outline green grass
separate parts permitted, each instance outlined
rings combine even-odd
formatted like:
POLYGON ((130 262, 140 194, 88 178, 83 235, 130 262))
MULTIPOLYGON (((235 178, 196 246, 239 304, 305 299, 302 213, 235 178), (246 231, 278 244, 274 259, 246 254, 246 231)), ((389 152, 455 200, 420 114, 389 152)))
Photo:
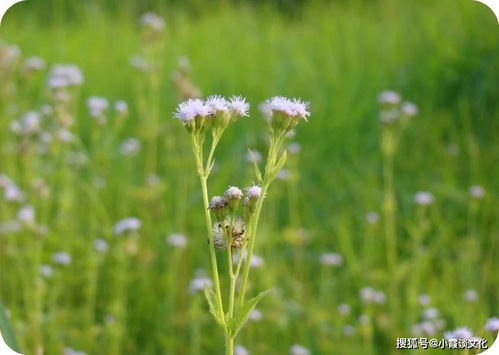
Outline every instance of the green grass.
MULTIPOLYGON (((255 354, 286 354, 293 343, 303 344, 314 354, 387 354, 395 348, 395 337, 408 337, 423 308, 410 304, 409 292, 428 293, 446 323, 445 330, 465 325, 490 342, 494 337, 483 330, 486 318, 499 315, 498 238, 499 78, 499 49, 497 21, 486 7, 467 0, 419 1, 385 0, 308 5, 298 12, 282 14, 270 7, 220 5, 192 10, 163 6, 159 9, 167 22, 163 56, 154 58, 161 64, 159 90, 143 90, 144 80, 129 64, 129 59, 143 48, 135 16, 125 7, 115 14, 101 11, 95 4, 80 8, 70 20, 46 22, 30 2, 17 5, 2 21, 0 40, 19 45, 25 56, 40 55, 50 64, 76 62, 85 74, 74 130, 82 142, 44 156, 21 155, 9 148, 17 142, 7 126, 16 117, 6 107, 17 104, 21 113, 51 100, 48 91, 42 89, 46 73, 35 79, 31 90, 20 80, 17 95, 0 97, 0 173, 6 173, 20 185, 37 211, 37 221, 51 230, 43 239, 26 229, 16 234, 0 235, 0 297, 11 313, 16 336, 23 352, 31 355, 38 335, 48 354, 59 354, 65 345, 92 354, 221 354, 224 340, 215 327, 201 294, 189 295, 186 289, 197 268, 209 269, 202 204, 187 133, 172 116, 179 97, 169 81, 179 56, 187 55, 192 65, 191 78, 205 94, 244 95, 252 104, 251 119, 238 121, 225 135, 216 158, 217 171, 210 181, 211 194, 221 194, 228 184, 250 186, 253 168, 243 159, 248 147, 265 151, 265 126, 256 106, 271 95, 298 96, 311 102, 311 122, 299 126, 294 140, 301 144, 301 152, 287 163, 294 179, 275 183, 266 202, 256 253, 265 257, 265 266, 251 274, 252 294, 275 285, 278 291, 261 301, 262 321, 249 324, 236 341, 255 354), (389 305, 366 307, 359 300, 359 288, 369 286, 389 292, 382 219, 375 227, 365 224, 366 211, 381 211, 383 192, 377 93, 390 87, 418 105, 421 113, 408 125, 395 159, 395 187, 397 198, 401 312, 396 332, 390 333, 386 324, 389 305), (86 97, 93 95, 128 101, 132 114, 119 131, 94 125, 85 108, 86 97), (112 224, 129 215, 143 220, 136 256, 124 253, 126 240, 112 236, 112 224), (35 278, 39 262, 50 263, 53 251, 66 250, 74 256, 71 266, 56 268, 52 279, 35 278), (144 144, 138 157, 126 158, 119 155, 119 143, 128 136, 138 136, 144 144), (71 168, 60 160, 65 150, 82 151, 87 153, 91 161, 81 169, 71 168), (333 250, 343 255, 346 263, 338 269, 325 269, 319 262, 319 254, 333 250), (413 194, 421 189, 434 193, 436 202, 422 213, 413 202, 413 194), (176 232, 187 234, 188 248, 176 251, 165 243, 165 235, 176 232), (36 197, 29 187, 34 177, 41 177, 52 187, 49 198, 36 197), (156 187, 144 186, 149 164, 156 165, 162 183, 156 187), (111 250, 104 256, 94 254, 93 243, 96 236, 109 240, 111 250), (474 184, 482 185, 488 193, 482 201, 470 201, 467 188, 474 184), (465 302, 463 291, 474 287, 480 296, 476 303, 465 302), (338 303, 350 303, 353 313, 346 317, 337 314, 338 303), (413 242, 419 234, 426 251, 420 255, 414 253, 413 242), (357 328, 352 338, 343 335, 341 329, 347 323, 357 328), (372 314, 372 322, 363 327, 357 320, 361 314, 372 314), (105 189, 96 189, 92 183, 100 175, 106 179, 105 189), (453 157, 446 152, 450 143, 459 145, 459 154, 453 157), (158 142, 157 159, 150 157, 155 134, 158 142), (150 124, 157 108, 160 123, 157 130, 150 124), (113 314, 115 323, 105 323, 106 314, 113 314), (98 141, 91 137, 96 129, 102 133, 98 141)), ((0 223, 12 219, 18 208, 0 199, 0 223)))

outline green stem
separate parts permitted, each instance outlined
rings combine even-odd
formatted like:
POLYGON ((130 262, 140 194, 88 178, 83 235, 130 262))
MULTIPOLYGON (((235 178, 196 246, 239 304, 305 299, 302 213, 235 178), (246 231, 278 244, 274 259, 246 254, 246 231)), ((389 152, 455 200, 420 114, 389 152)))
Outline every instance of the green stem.
POLYGON ((227 334, 225 339, 226 343, 226 355, 233 355, 234 347, 234 338, 227 334))
MULTIPOLYGON (((220 288, 220 284, 216 254, 212 231, 212 223, 209 208, 209 204, 207 183, 208 175, 203 165, 201 137, 194 133, 192 136, 193 141, 193 145, 197 168, 201 186, 203 198, 204 210, 209 242, 210 257, 212 270, 212 274, 216 296, 220 312, 224 315, 223 306, 220 288)), ((215 150, 215 142, 213 141, 210 153, 215 150)), ((207 166, 212 163, 210 158, 207 162, 207 166)))

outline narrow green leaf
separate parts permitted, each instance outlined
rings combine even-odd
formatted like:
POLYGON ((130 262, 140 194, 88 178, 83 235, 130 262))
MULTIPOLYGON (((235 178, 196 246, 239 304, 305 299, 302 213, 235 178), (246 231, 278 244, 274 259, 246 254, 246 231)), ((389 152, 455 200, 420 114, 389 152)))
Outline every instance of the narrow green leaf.
POLYGON ((251 313, 260 300, 269 293, 273 289, 269 289, 262 292, 255 297, 248 300, 231 321, 230 328, 232 335, 234 338, 243 327, 246 323, 251 313))
POLYGON ((0 330, 3 337, 7 345, 15 351, 19 351, 19 346, 16 340, 15 334, 10 322, 6 314, 6 309, 2 301, 0 299, 0 330))
POLYGON ((286 162, 287 158, 287 153, 288 152, 284 151, 278 160, 273 168, 272 173, 272 180, 274 180, 276 178, 280 171, 284 166, 286 162))
MULTIPOLYGON (((262 181, 263 180, 261 171, 256 160, 257 159, 253 159, 253 164, 256 178, 258 183, 261 183, 262 181)), ((251 154, 255 154, 250 149, 249 152, 251 154)))
POLYGON ((209 310, 210 312, 213 316, 218 324, 222 326, 224 325, 224 318, 222 313, 218 306, 218 304, 216 300, 216 296, 212 288, 207 286, 204 290, 204 294, 209 306, 209 310))

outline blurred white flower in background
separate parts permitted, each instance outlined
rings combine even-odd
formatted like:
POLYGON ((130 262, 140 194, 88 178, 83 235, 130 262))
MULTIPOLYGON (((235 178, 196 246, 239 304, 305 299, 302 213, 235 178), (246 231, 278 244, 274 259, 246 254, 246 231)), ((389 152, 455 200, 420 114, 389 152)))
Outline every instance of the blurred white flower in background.
POLYGON ((485 195, 485 190, 482 186, 476 185, 472 185, 469 189, 469 195, 474 198, 477 199, 482 199, 485 195))
POLYGON ((126 139, 121 143, 120 148, 120 153, 125 156, 136 156, 139 152, 141 147, 141 143, 137 138, 131 137, 126 139))
POLYGON ((141 220, 137 218, 133 217, 127 217, 115 223, 113 230, 115 235, 121 235, 127 232, 130 232, 139 230, 142 224, 141 220))
POLYGON ((343 258, 340 254, 336 253, 322 253, 320 257, 320 261, 322 265, 331 266, 340 266, 343 262, 343 258))
POLYGON ((178 233, 174 233, 166 237, 166 242, 171 246, 177 248, 185 248, 187 244, 187 239, 185 235, 178 233))
POLYGON ((431 205, 434 201, 434 197, 432 193, 431 192, 423 191, 419 191, 414 195, 414 199, 415 203, 422 206, 426 206, 431 205))
POLYGON ((310 355, 311 353, 309 350, 301 345, 297 344, 293 344, 291 348, 289 354, 292 355, 310 355))
POLYGON ((52 259, 55 264, 64 265, 68 265, 71 263, 72 259, 70 254, 64 251, 59 251, 61 252, 54 253, 52 259))

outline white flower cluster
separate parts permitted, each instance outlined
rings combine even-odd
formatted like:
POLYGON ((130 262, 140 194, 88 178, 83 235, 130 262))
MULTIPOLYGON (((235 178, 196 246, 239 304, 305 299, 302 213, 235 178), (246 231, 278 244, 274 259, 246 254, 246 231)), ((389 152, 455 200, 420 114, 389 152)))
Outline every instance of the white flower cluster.
POLYGON ((416 204, 423 206, 428 206, 432 204, 434 200, 434 197, 432 193, 431 192, 423 191, 418 191, 414 196, 414 200, 416 204))
POLYGON ((386 297, 384 293, 382 291, 376 290, 370 287, 365 287, 360 290, 360 297, 363 303, 367 304, 371 304, 375 303, 378 304, 382 304, 386 302, 386 297))
POLYGON ((419 110, 417 106, 413 103, 408 101, 402 102, 401 95, 397 92, 390 90, 386 90, 381 92, 378 96, 378 102, 382 107, 379 118, 382 123, 389 124, 393 123, 404 117, 412 117, 417 115, 419 110))
POLYGON ((165 27, 165 23, 164 19, 155 13, 151 12, 146 12, 148 13, 144 13, 139 19, 139 22, 142 27, 152 30, 156 32, 160 32, 164 30, 165 27))
POLYGON ((87 108, 88 106, 90 116, 96 118, 103 116, 104 112, 108 109, 109 105, 109 103, 107 99, 102 97, 92 96, 87 99, 87 108))
POLYGON ((322 265, 329 266, 340 266, 343 262, 343 256, 337 253, 325 253, 320 256, 320 261, 322 265))
POLYGON ((73 64, 57 64, 53 66, 53 67, 49 75, 48 86, 53 89, 63 89, 69 87, 79 86, 83 84, 84 80, 84 77, 79 67, 73 64))
POLYGON ((131 232, 139 230, 142 224, 141 220, 137 218, 133 217, 129 217, 121 220, 117 222, 114 226, 113 230, 115 235, 121 235, 128 232, 131 232))
POLYGON ((35 134, 39 132, 41 128, 41 116, 39 112, 34 111, 30 111, 26 113, 19 119, 11 122, 10 126, 10 130, 14 133, 20 136, 27 136, 35 134))
POLYGON ((214 95, 205 100, 197 99, 190 99, 180 104, 174 114, 175 117, 179 119, 185 124, 197 117, 201 117, 205 118, 213 116, 219 113, 226 113, 241 117, 248 116, 249 105, 244 98, 238 96, 234 96, 229 99, 227 99, 218 95, 214 95))
POLYGON ((292 99, 287 98, 282 96, 275 96, 265 101, 261 107, 262 112, 269 118, 278 113, 282 114, 289 117, 296 118, 302 118, 306 120, 310 116, 309 107, 309 103, 296 98, 292 99))

